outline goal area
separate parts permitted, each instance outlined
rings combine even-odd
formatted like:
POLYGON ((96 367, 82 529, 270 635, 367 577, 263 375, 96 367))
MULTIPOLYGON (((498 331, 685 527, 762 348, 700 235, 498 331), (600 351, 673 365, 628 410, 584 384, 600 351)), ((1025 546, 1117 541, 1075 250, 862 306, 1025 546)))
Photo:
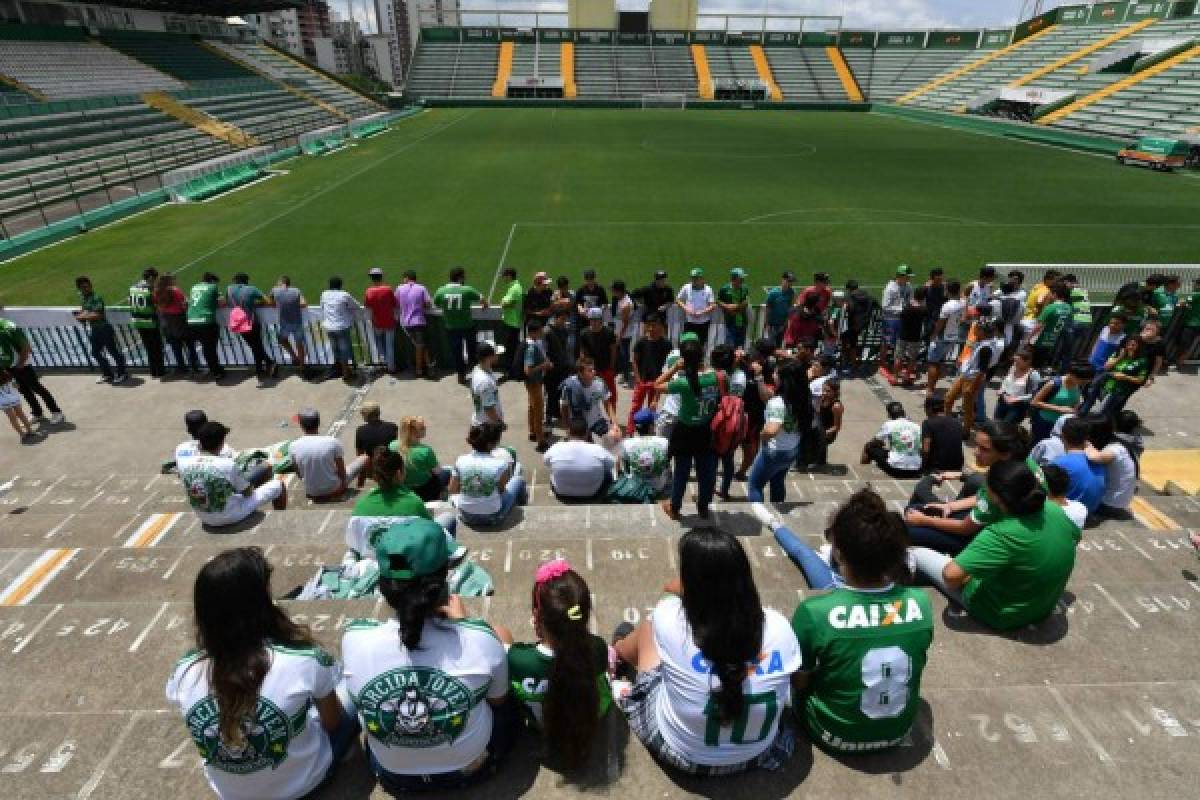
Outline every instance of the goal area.
POLYGON ((683 110, 686 108, 687 96, 685 93, 649 93, 641 95, 641 109, 668 109, 683 110))

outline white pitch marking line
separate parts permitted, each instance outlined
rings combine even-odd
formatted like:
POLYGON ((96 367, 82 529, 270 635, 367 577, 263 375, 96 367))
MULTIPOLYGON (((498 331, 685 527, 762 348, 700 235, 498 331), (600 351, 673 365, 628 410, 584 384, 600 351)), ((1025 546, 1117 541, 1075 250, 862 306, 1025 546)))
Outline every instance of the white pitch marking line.
POLYGON ((513 239, 519 223, 513 222, 510 228, 502 253, 501 257, 496 268, 490 288, 487 296, 490 303, 497 286, 500 276, 505 264, 513 239))
POLYGON ((128 652, 132 653, 137 651, 143 643, 153 628, 167 611, 169 606, 169 602, 163 602, 156 613, 134 641, 129 648, 128 652))
POLYGON ((180 555, 179 556, 162 576, 162 580, 166 581, 171 577, 179 566, 186 555, 192 548, 190 545, 184 547, 180 555))
POLYGON ((149 491, 154 485, 163 475, 160 473, 154 476, 143 488, 143 491, 149 491))
POLYGON ((118 539, 138 520, 139 514, 135 513, 129 521, 117 531, 113 538, 118 539))
POLYGON ((0 568, 0 572, 2 572, 12 565, 14 563, 23 555, 24 551, 22 550, 17 550, 10 559, 7 560, 0 568))
POLYGON ((98 491, 94 496, 85 502, 80 506, 80 510, 86 509, 90 505, 102 496, 105 493, 102 491, 98 491))
POLYGON ((76 800, 88 800, 98 786, 139 719, 140 712, 134 712, 128 721, 118 734, 112 746, 104 757, 99 763, 89 779, 76 796, 76 800))
POLYGON ((588 571, 593 571, 593 542, 591 538, 586 538, 586 567, 588 571))
POLYGON ((664 540, 666 545, 668 564, 673 572, 676 568, 675 544, 669 536, 664 540))
POLYGON ((510 538, 507 543, 504 564, 504 572, 507 573, 511 572, 512 555, 513 547, 513 542, 510 538))
POLYGON ((1154 561, 1153 557, 1145 550, 1128 537, 1124 532, 1117 531, 1117 535, 1125 541, 1135 550, 1147 560, 1154 561))
POLYGON ((1095 753, 1101 762, 1112 765, 1112 758, 1078 717, 1074 710, 1066 701, 1058 689, 1054 687, 1047 687, 1049 692, 1065 715, 1077 729, 1095 753))
POLYGON ((1103 587, 1097 583, 1092 583, 1093 587, 1119 612, 1124 616, 1133 629, 1140 629, 1141 625, 1124 607, 1120 605, 1112 595, 1103 587))
POLYGON ((318 529, 317 533, 318 537, 322 535, 326 529, 330 522, 334 513, 334 510, 330 510, 325 517, 322 522, 318 529))
POLYGON ((29 633, 27 636, 23 637, 19 643, 13 648, 12 653, 15 654, 21 652, 47 624, 51 618, 60 612, 65 604, 57 604, 29 633))
POLYGON ((52 538, 60 532, 60 531, 77 515, 73 512, 46 533, 44 537, 46 539, 52 538))
POLYGON ((45 497, 65 479, 65 474, 56 480, 28 504, 29 505, 35 505, 45 498, 45 497))
POLYGON ((110 548, 109 547, 105 547, 100 550, 98 555, 91 561, 75 576, 75 580, 78 581, 85 577, 90 570, 107 554, 110 548))
POLYGON ((309 195, 303 200, 234 237, 179 267, 172 274, 177 275, 189 268, 198 264, 295 212, 321 197, 416 146, 422 142, 472 116, 478 112, 472 111, 454 119, 450 122, 424 134, 379 159, 364 165, 359 169, 346 174, 339 180, 320 190, 309 195))

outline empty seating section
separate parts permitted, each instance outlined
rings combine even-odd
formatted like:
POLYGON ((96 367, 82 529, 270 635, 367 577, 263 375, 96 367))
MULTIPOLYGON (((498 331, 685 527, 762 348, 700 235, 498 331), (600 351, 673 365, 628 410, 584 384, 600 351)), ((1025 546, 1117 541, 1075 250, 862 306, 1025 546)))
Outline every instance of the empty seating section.
MULTIPOLYGON (((963 111, 983 93, 1001 88, 1042 66, 1078 49, 1095 38, 1093 26, 1057 25, 1020 42, 978 67, 948 81, 915 98, 911 105, 948 111, 963 111)), ((975 51, 976 59, 986 58, 990 51, 975 51)))
POLYGON ((705 49, 710 71, 714 82, 733 80, 747 82, 755 82, 760 80, 758 73, 748 48, 744 47, 728 47, 707 45, 705 49))
POLYGON ((130 98, 108 100, 112 105, 89 110, 39 113, 45 106, 29 105, 30 116, 0 119, 0 210, 6 234, 11 236, 157 188, 159 175, 181 165, 230 153, 230 146, 130 98))
POLYGON ((781 90, 784 101, 845 101, 849 99, 832 63, 822 47, 769 47, 764 49, 775 81, 781 90))
POLYGON ((639 97, 644 94, 650 94, 660 92, 655 72, 655 67, 652 48, 645 46, 616 46, 613 51, 616 58, 617 78, 623 97, 639 97))
POLYGON ((1181 134, 1200 128, 1200 56, 1146 79, 1128 89, 1117 92, 1054 123, 1055 127, 1129 138, 1153 134, 1181 134))
POLYGON ((561 47, 559 42, 515 42, 511 77, 537 77, 549 79, 561 79, 561 47))
POLYGON ((599 45, 580 43, 575 48, 576 83, 579 98, 612 98, 622 96, 618 77, 616 49, 610 45, 599 45))
POLYGON ((893 49, 845 48, 842 52, 867 99, 875 101, 892 101, 971 60, 978 58, 983 54, 978 50, 921 49, 893 49))
POLYGON ((185 88, 183 83, 121 53, 100 44, 89 42, 41 41, 17 41, 0 39, 0 73, 11 77, 49 99, 62 99, 136 94, 147 91, 181 89, 185 88))
POLYGON ((689 50, 686 46, 662 46, 651 48, 657 82, 657 92, 662 93, 680 93, 692 98, 698 98, 698 86, 696 74, 689 50))
POLYGON ((190 83, 219 80, 242 79, 253 76, 245 68, 207 49, 187 35, 131 31, 103 31, 100 36, 102 42, 164 72, 190 83))
POLYGON ((364 96, 286 55, 263 44, 225 43, 211 40, 208 45, 227 54, 257 71, 282 82, 313 98, 326 103, 349 117, 356 117, 378 112, 380 107, 364 96))
POLYGON ((489 97, 496 75, 499 56, 499 46, 494 44, 463 44, 458 55, 451 90, 453 96, 472 97, 489 97))
POLYGON ((189 92, 179 98, 188 105, 210 116, 234 126, 256 138, 261 144, 269 144, 284 139, 296 138, 301 132, 343 123, 342 119, 276 84, 264 82, 236 91, 197 97, 189 92))
POLYGON ((443 97, 450 96, 460 43, 430 42, 421 41, 418 47, 414 63, 408 76, 407 89, 412 95, 424 97, 443 97))

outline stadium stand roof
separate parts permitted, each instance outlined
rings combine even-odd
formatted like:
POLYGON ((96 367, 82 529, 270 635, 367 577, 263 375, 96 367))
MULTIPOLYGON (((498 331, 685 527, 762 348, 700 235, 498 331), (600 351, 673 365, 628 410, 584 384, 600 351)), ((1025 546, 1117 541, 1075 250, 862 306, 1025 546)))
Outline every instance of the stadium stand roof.
POLYGON ((303 0, 115 0, 78 0, 83 3, 89 4, 141 9, 155 11, 223 17, 227 17, 245 13, 264 12, 295 8, 304 5, 303 0))

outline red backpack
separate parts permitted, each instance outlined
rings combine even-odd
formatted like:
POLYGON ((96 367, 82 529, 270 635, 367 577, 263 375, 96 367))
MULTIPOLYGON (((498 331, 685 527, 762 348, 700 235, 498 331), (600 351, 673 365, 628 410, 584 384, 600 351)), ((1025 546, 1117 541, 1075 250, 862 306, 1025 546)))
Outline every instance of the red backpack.
POLYGON ((721 397, 716 411, 711 421, 712 441, 713 448, 718 455, 727 455, 744 442, 747 436, 749 421, 744 408, 743 398, 728 393, 726 374, 720 370, 717 374, 721 397))

